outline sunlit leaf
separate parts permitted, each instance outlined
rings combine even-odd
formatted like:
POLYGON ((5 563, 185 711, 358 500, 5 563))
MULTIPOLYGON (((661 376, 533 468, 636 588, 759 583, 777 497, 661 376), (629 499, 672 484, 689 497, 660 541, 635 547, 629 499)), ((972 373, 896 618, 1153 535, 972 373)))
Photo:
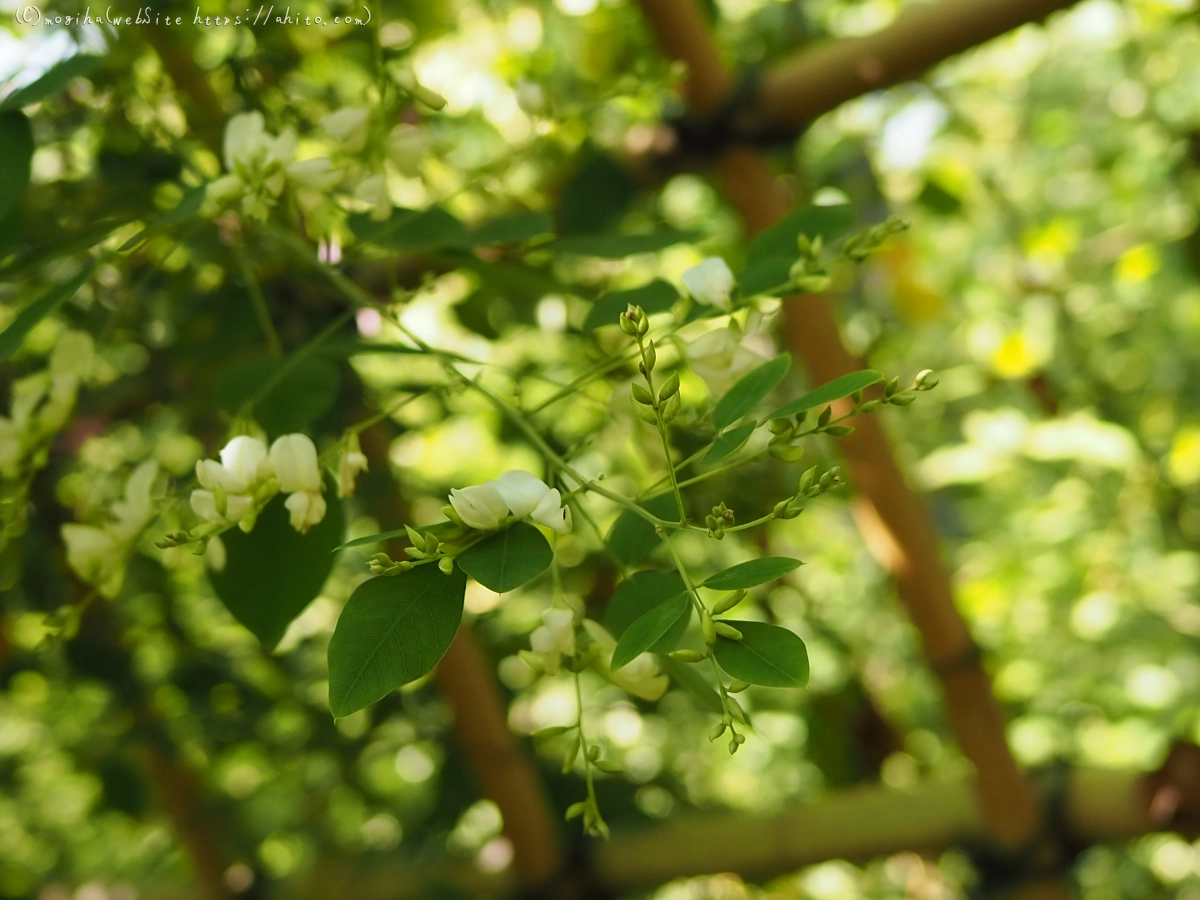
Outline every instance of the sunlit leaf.
POLYGON ((79 54, 62 61, 52 67, 36 80, 24 87, 17 90, 0 101, 0 112, 15 110, 38 102, 66 88, 74 78, 87 75, 94 70, 101 60, 97 55, 79 54))
POLYGON ((786 404, 770 414, 769 419, 776 419, 795 415, 812 408, 824 406, 835 401, 849 396, 857 391, 884 380, 884 376, 875 370, 861 370, 835 379, 786 404))
POLYGON ((72 279, 54 287, 21 310, 7 328, 0 335, 0 361, 8 359, 20 346, 26 335, 43 319, 76 293, 91 277, 97 268, 97 263, 93 261, 87 265, 72 279))
MULTIPOLYGON (((340 380, 337 368, 323 359, 309 358, 299 362, 273 387, 255 403, 251 415, 271 437, 302 430, 332 408, 337 396, 340 380)), ((233 366, 218 375, 215 384, 216 399, 227 412, 237 415, 245 403, 264 389, 287 360, 266 358, 233 366)))
MULTIPOLYGON (((614 557, 623 565, 632 566, 642 561, 661 545, 654 525, 630 510, 625 510, 618 517, 609 532, 607 542, 614 557)), ((640 505, 648 512, 661 519, 672 521, 678 518, 678 507, 673 493, 665 493, 643 501, 640 505)))
POLYGON ((457 568, 449 575, 443 574, 436 565, 426 563, 400 575, 375 577, 361 584, 351 595, 340 615, 328 649, 330 708, 335 718, 344 717, 375 702, 401 686, 427 674, 444 655, 453 640, 461 621, 466 583, 466 575, 457 568))
POLYGON ((853 213, 848 205, 832 206, 810 206, 797 209, 755 237, 747 249, 747 265, 770 259, 788 259, 794 262, 799 256, 798 237, 802 234, 812 237, 820 236, 827 242, 849 230, 853 224, 853 213))
MULTIPOLYGON (((645 571, 635 573, 621 583, 614 592, 607 605, 604 622, 606 629, 619 640, 630 625, 649 610, 672 599, 685 591, 684 582, 677 571, 645 571)), ((666 652, 674 648, 686 630, 691 617, 690 603, 680 614, 675 622, 650 649, 657 652, 666 652)))
POLYGON ((721 434, 716 438, 703 460, 703 464, 712 464, 720 461, 740 449, 748 440, 757 426, 755 422, 749 422, 743 425, 721 434))
POLYGON ((743 635, 739 642, 718 636, 714 649, 714 655, 721 668, 732 677, 752 684, 771 687, 802 687, 808 683, 809 665, 807 650, 802 639, 788 629, 762 622, 725 620, 743 635))
POLYGON ((803 564, 800 560, 787 557, 765 557, 747 561, 724 570, 708 578, 701 586, 715 590, 734 590, 751 587, 773 581, 792 571, 803 564))

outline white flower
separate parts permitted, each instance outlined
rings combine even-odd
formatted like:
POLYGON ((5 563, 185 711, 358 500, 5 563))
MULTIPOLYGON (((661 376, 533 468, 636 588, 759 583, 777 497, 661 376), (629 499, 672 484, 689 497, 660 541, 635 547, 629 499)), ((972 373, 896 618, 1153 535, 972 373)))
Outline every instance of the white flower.
POLYGON ((355 153, 365 146, 369 128, 369 110, 364 107, 347 107, 328 114, 319 121, 320 127, 343 143, 345 151, 355 153))
POLYGON ((323 519, 326 512, 326 502, 319 491, 291 493, 285 502, 285 506, 289 510, 291 527, 305 534, 311 526, 317 524, 323 519))
POLYGON ((109 529, 115 536, 124 541, 130 542, 134 540, 155 514, 151 498, 151 491, 154 481, 158 474, 158 464, 153 460, 147 460, 136 468, 126 483, 124 499, 115 503, 111 510, 116 521, 109 529))
POLYGON ((66 545, 68 565, 87 583, 98 585, 108 582, 119 572, 121 553, 119 541, 105 529, 87 525, 70 523, 62 525, 62 536, 66 545))
POLYGON ((714 393, 721 393, 743 375, 764 361, 762 357, 742 347, 737 336, 726 326, 708 332, 691 342, 685 345, 684 355, 692 370, 703 379, 714 393))
POLYGON ((341 173, 333 168, 331 160, 325 157, 316 157, 293 163, 286 167, 287 179, 300 186, 320 191, 330 190, 341 180, 341 173))
POLYGON ((252 497, 239 494, 227 494, 225 498, 225 512, 223 516, 217 507, 215 492, 209 490, 196 489, 191 492, 190 504, 194 512, 205 521, 220 524, 232 524, 241 520, 250 512, 254 505, 252 497))
POLYGON ((644 652, 614 674, 609 668, 609 663, 617 642, 599 623, 586 618, 582 624, 595 643, 600 647, 601 653, 593 664, 602 675, 619 687, 640 698, 653 701, 659 699, 665 692, 670 683, 666 675, 659 674, 656 663, 650 654, 644 652))
POLYGON ((464 524, 474 529, 487 530, 496 528, 508 513, 508 507, 503 497, 494 485, 489 483, 451 490, 449 498, 450 504, 464 524))
POLYGON ((220 452, 220 462, 209 459, 197 461, 196 474, 201 487, 211 491, 218 486, 228 494, 240 494, 252 491, 261 475, 266 474, 267 447, 264 442, 256 438, 242 435, 231 439, 220 452))
POLYGON ((560 534, 568 534, 572 528, 572 519, 570 509, 562 505, 560 492, 556 489, 549 489, 530 516, 533 521, 555 531, 560 534))
POLYGON ((227 121, 224 138, 224 156, 226 168, 233 172, 239 167, 250 168, 265 160, 270 151, 268 144, 269 138, 265 132, 263 116, 259 111, 236 114, 227 121))
POLYGON ((388 157, 402 174, 409 178, 419 175, 421 162, 431 139, 424 130, 414 125, 402 124, 395 127, 388 137, 387 147, 388 157))
POLYGON ((691 295, 697 302, 727 311, 731 309, 731 294, 735 283, 733 275, 725 261, 718 257, 709 257, 697 265, 685 271, 680 278, 691 295))
POLYGON ((357 435, 351 434, 340 460, 337 473, 338 491, 338 497, 350 496, 354 493, 356 480, 359 473, 368 470, 368 460, 362 452, 357 435))
POLYGON ((576 650, 575 631, 575 614, 572 610, 555 608, 546 611, 543 615, 544 624, 533 632, 530 639, 532 651, 539 655, 541 664, 548 675, 555 675, 559 670, 562 656, 573 656, 576 650))
POLYGON ((392 206, 385 176, 381 174, 366 178, 355 188, 355 196, 372 206, 371 216, 373 220, 381 221, 387 219, 391 215, 392 206))
POLYGON ((296 433, 285 435, 275 440, 271 446, 269 455, 272 468, 279 483, 280 490, 287 493, 302 492, 321 492, 321 477, 316 449, 311 439, 305 435, 296 433))
POLYGON ((245 194, 247 190, 247 186, 237 174, 229 173, 208 183, 205 189, 205 201, 222 207, 245 194))
POLYGON ((503 498, 513 516, 520 518, 525 518, 535 511, 550 489, 542 480, 524 470, 509 470, 494 481, 487 483, 494 486, 503 498))

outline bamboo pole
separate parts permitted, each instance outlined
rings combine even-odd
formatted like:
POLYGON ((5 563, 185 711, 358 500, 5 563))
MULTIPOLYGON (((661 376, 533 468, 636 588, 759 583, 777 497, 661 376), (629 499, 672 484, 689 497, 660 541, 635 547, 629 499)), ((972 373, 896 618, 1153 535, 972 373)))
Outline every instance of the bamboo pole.
MULTIPOLYGON (((868 546, 896 580, 898 594, 922 635, 925 655, 944 685, 949 721, 962 750, 978 770, 977 790, 988 834, 997 844, 1014 849, 1032 838, 1038 824, 1036 797, 1006 745, 1003 715, 990 690, 990 682, 974 655, 969 630, 954 605, 948 572, 937 550, 936 536, 927 510, 905 483, 876 418, 865 417, 855 422, 856 432, 842 442, 850 472, 859 492, 854 509, 868 546)), ((718 55, 693 0, 640 0, 644 14, 666 55, 688 66, 684 89, 689 106, 701 116, 724 102, 732 79, 720 66, 718 55)), ((789 346, 804 359, 814 380, 820 383, 863 367, 843 346, 829 296, 810 296, 785 300, 785 335, 789 346)), ((717 160, 717 177, 751 235, 769 227, 787 211, 764 155, 747 147, 732 147, 717 160)))
MULTIPOLYGON (((963 777, 902 790, 873 786, 848 790, 771 817, 756 818, 732 813, 693 815, 646 830, 616 835, 611 841, 597 846, 593 857, 597 876, 605 886, 621 891, 661 884, 676 878, 733 871, 749 879, 766 879, 834 858, 858 862, 901 852, 935 853, 964 842, 984 840, 987 834, 973 778, 963 777)), ((1147 773, 1136 770, 1073 770, 1068 777, 1064 815, 1065 835, 1077 846, 1129 839, 1160 828, 1148 810, 1147 773)))
POLYGON ((773 123, 801 126, 863 94, 919 77, 940 62, 1027 23, 1040 21, 1053 12, 1071 5, 1077 0, 943 0, 932 5, 919 5, 906 10, 892 26, 865 37, 827 42, 805 50, 769 71, 762 81, 759 107, 764 117, 773 123))

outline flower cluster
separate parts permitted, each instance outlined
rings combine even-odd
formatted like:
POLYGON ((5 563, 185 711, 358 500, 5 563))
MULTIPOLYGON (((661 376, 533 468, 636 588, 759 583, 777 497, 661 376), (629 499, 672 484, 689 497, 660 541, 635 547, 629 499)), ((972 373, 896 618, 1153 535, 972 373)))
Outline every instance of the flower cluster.
POLYGON ((256 111, 234 115, 227 124, 224 139, 224 159, 228 173, 207 186, 206 199, 218 209, 240 199, 242 211, 251 218, 265 219, 271 206, 282 192, 286 183, 291 182, 299 188, 318 192, 330 189, 340 181, 342 173, 335 171, 329 158, 324 157, 295 161, 298 140, 295 131, 289 128, 275 138, 266 132, 262 113, 256 111))
POLYGON ((61 531, 66 548, 68 564, 84 581, 97 587, 104 596, 113 597, 119 590, 123 580, 126 561, 142 532, 155 515, 151 496, 152 488, 158 474, 158 466, 153 460, 144 462, 135 469, 126 484, 123 499, 111 507, 112 520, 100 526, 73 523, 63 524, 61 531))
POLYGON ((269 450, 263 440, 247 436, 235 437, 219 452, 220 461, 208 459, 197 462, 196 473, 201 487, 192 492, 190 501, 193 511, 206 522, 222 525, 238 524, 245 532, 253 528, 257 509, 278 491, 289 493, 285 504, 293 527, 304 533, 324 518, 327 504, 322 495, 322 480, 315 446, 310 438, 301 434, 287 434, 274 441, 269 450))
POLYGON ((449 501, 454 512, 464 525, 479 530, 491 530, 499 527, 509 515, 516 519, 529 519, 558 533, 565 534, 571 532, 572 522, 570 509, 563 505, 560 492, 547 486, 542 480, 524 470, 512 470, 491 481, 451 491, 449 501))

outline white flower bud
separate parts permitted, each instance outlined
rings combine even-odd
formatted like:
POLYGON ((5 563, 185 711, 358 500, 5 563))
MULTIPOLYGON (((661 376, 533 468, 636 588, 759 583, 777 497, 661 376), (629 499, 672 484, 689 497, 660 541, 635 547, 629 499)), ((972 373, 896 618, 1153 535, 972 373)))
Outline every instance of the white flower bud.
POLYGON ((381 221, 387 219, 391 215, 392 206, 386 180, 383 174, 367 177, 355 188, 355 196, 372 206, 371 216, 373 220, 381 221))
POLYGON ((508 513, 508 507, 503 497, 493 484, 481 484, 450 491, 450 504, 464 524, 472 528, 483 530, 495 529, 508 513))
POLYGON ((735 283, 733 274, 724 260, 718 257, 710 257, 683 273, 681 278, 688 291, 697 302, 727 311, 731 309, 731 294, 735 283))
POLYGON ((220 524, 230 524, 238 522, 248 514, 253 506, 253 499, 248 496, 237 494, 226 495, 225 515, 221 514, 218 509, 214 492, 209 490, 193 490, 190 496, 190 504, 194 512, 205 521, 220 524))
POLYGON ((388 157, 402 174, 409 178, 417 176, 420 172, 420 165, 430 141, 426 131, 414 125, 400 124, 389 134, 387 145, 388 157))
POLYGON ((293 163, 287 166, 287 178, 300 186, 320 191, 325 191, 334 187, 341 180, 341 172, 333 168, 331 160, 325 157, 317 157, 293 163))
POLYGON ((513 516, 523 519, 533 513, 550 489, 542 480, 524 470, 511 470, 503 474, 496 480, 488 483, 494 486, 502 496, 513 516))
POLYGON ((570 509, 562 505, 560 492, 556 489, 550 489, 541 500, 530 516, 531 520, 561 534, 568 534, 572 528, 572 521, 570 509))
POLYGON ((365 107, 347 107, 328 114, 319 121, 320 127, 332 136, 341 141, 346 151, 352 153, 362 150, 365 145, 369 130, 369 110, 365 107))
POLYGON ((366 457, 361 451, 357 436, 353 436, 342 455, 339 463, 337 475, 338 489, 338 497, 350 496, 354 493, 356 480, 359 473, 368 470, 368 461, 366 457))
POLYGON ((321 492, 321 477, 315 445, 306 435, 296 433, 285 435, 275 440, 271 446, 269 457, 281 491, 289 493, 302 492, 321 492))
POLYGON ((212 488, 214 483, 219 483, 224 490, 231 493, 244 493, 250 490, 258 479, 260 467, 267 458, 267 446, 262 440, 243 435, 232 438, 220 452, 220 464, 210 460, 203 460, 197 463, 197 476, 203 487, 212 488))
POLYGON ((207 543, 204 556, 204 560, 208 567, 217 572, 222 572, 226 566, 227 560, 227 556, 226 549, 220 537, 221 536, 213 536, 207 543))
POLYGON ((113 504, 112 513, 117 522, 109 529, 122 540, 131 541, 137 536, 154 515, 154 510, 151 498, 151 489, 159 471, 157 463, 153 460, 148 460, 139 465, 130 476, 125 488, 124 499, 113 504))
POLYGON ((307 532, 311 526, 319 523, 323 519, 326 512, 326 502, 321 494, 315 490, 311 492, 297 492, 290 494, 284 503, 290 514, 290 522, 293 528, 303 533, 307 532))

